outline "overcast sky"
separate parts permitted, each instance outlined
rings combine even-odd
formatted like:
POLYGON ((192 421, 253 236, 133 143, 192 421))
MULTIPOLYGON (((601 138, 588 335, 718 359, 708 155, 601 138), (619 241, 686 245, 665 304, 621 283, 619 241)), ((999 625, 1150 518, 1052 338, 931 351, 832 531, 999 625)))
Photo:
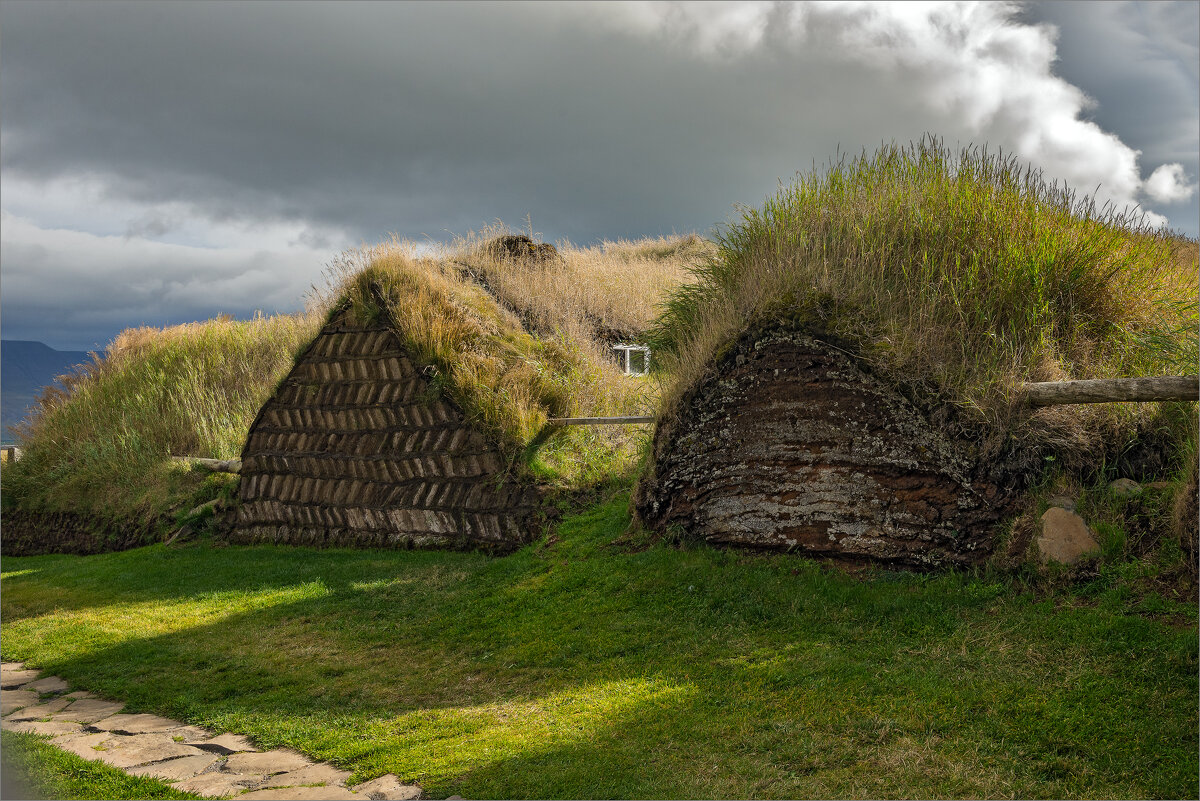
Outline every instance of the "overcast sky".
POLYGON ((1200 230, 1197 181, 1200 170, 1200 3, 604 4, 225 2, 62 3, 0 2, 0 322, 4 338, 38 339, 60 349, 102 348, 122 327, 296 309, 337 251, 388 235, 442 240, 500 219, 521 228, 527 214, 544 238, 588 244, 600 239, 710 230, 735 216, 737 204, 759 205, 780 183, 835 156, 935 134, 951 146, 975 143, 1012 153, 1079 189, 1120 205, 1137 204, 1157 221, 1194 238, 1200 230))

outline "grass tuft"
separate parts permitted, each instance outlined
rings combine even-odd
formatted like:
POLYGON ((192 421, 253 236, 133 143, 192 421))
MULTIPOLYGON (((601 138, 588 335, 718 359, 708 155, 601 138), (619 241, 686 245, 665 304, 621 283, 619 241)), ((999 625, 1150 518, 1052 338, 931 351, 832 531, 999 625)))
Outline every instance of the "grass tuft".
POLYGON ((862 359, 914 396, 958 409, 962 427, 994 451, 1014 442, 1030 453, 1044 446, 1051 457, 1072 466, 1099 463, 1099 455, 1127 447, 1159 413, 1158 404, 1109 404, 1028 411, 1018 403, 1017 388, 1026 381, 1196 373, 1197 360, 1197 243, 1148 226, 1136 212, 1102 208, 1011 158, 969 148, 954 156, 938 140, 928 138, 910 147, 891 146, 805 174, 719 233, 717 258, 696 270, 696 281, 673 290, 651 336, 673 380, 664 408, 669 409, 747 325, 780 320, 851 344, 862 359))

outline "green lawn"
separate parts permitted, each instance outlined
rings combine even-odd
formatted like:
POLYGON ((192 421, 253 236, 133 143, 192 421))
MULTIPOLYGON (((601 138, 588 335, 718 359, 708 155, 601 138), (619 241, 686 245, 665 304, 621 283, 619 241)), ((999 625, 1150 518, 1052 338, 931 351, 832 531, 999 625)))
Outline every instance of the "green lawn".
POLYGON ((88 760, 52 746, 36 735, 5 731, 1 733, 5 779, 4 790, 6 798, 63 799, 197 799, 201 796, 174 790, 164 782, 150 777, 136 777, 101 762, 88 760))
POLYGON ((1032 592, 1017 578, 877 572, 854 577, 800 558, 653 545, 641 550, 610 545, 629 524, 623 493, 561 523, 555 538, 503 559, 464 553, 327 550, 270 547, 154 546, 114 555, 4 558, 0 649, 5 660, 23 660, 93 692, 128 701, 132 708, 250 735, 266 747, 287 746, 355 771, 355 781, 392 771, 435 796, 494 797, 1196 797, 1198 793, 1197 610, 1152 596, 1135 602, 1116 573, 1072 589, 1032 592))

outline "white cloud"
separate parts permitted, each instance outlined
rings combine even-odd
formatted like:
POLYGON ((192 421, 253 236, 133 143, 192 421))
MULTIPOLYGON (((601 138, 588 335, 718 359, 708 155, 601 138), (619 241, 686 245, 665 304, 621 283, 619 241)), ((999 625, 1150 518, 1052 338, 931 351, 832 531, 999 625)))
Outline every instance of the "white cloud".
MULTIPOLYGON (((1057 28, 1022 22, 1019 3, 933 2, 815 2, 802 4, 760 2, 756 3, 628 3, 611 10, 604 23, 633 35, 656 37, 701 59, 770 57, 789 61, 800 78, 816 65, 862 65, 891 80, 901 79, 907 96, 925 109, 929 130, 961 132, 967 140, 1001 148, 1044 170, 1047 175, 1119 208, 1137 206, 1143 192, 1160 203, 1184 197, 1173 172, 1142 182, 1137 151, 1084 116, 1094 102, 1081 90, 1054 74, 1057 28)), ((1150 222, 1165 223, 1163 216, 1147 211, 1150 222)), ((595 7, 581 12, 595 18, 595 7)))
POLYGON ((1183 166, 1177 163, 1160 165, 1145 182, 1145 191, 1152 199, 1164 203, 1172 203, 1189 199, 1196 191, 1197 185, 1188 182, 1183 166))

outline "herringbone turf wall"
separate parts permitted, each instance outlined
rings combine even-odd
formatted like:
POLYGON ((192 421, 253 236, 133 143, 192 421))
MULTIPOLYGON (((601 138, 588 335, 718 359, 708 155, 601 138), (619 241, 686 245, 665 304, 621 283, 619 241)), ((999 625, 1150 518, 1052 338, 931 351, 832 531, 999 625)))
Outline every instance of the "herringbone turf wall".
POLYGON ((536 490, 516 485, 503 473, 504 463, 495 447, 463 421, 462 413, 446 399, 432 395, 427 378, 408 357, 396 335, 383 325, 366 328, 349 325, 344 314, 335 317, 321 332, 253 424, 243 453, 238 514, 232 537, 235 541, 398 547, 513 547, 529 540, 528 519, 537 501, 536 490))

